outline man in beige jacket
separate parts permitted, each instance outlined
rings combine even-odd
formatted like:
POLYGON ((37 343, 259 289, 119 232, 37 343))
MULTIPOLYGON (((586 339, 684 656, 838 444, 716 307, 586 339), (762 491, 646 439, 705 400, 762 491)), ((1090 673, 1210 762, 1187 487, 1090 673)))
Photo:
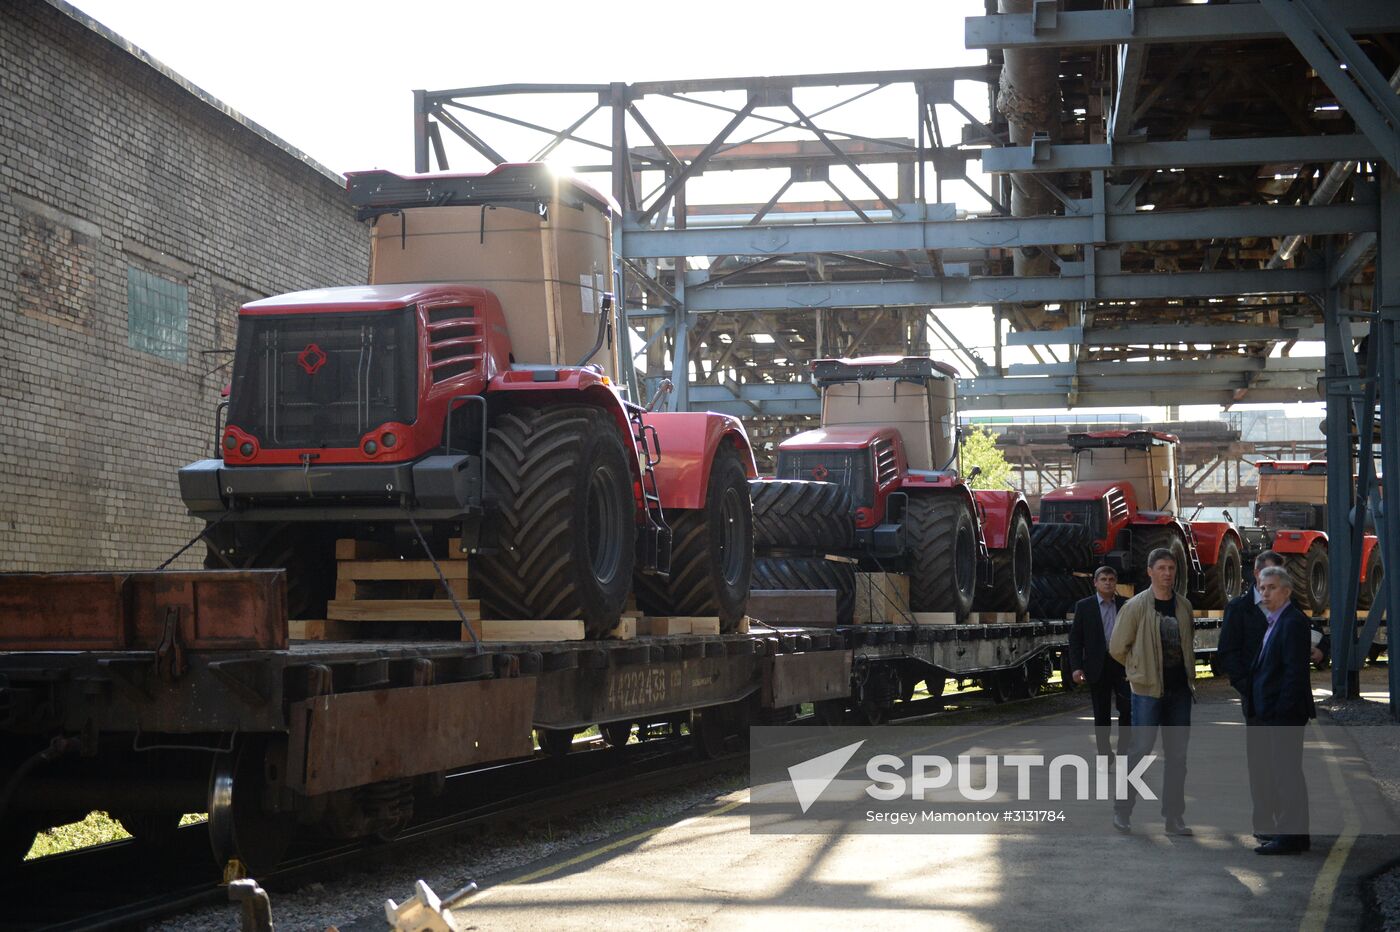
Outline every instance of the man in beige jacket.
MULTIPOLYGON (((1184 787, 1195 661, 1191 604, 1174 590, 1179 569, 1171 551, 1160 547, 1148 555, 1149 588, 1127 601, 1119 611, 1108 652, 1124 666, 1131 693, 1132 737, 1129 748, 1129 773, 1155 748, 1158 729, 1162 727, 1165 772, 1162 785, 1162 813, 1168 835, 1192 835, 1184 820, 1184 787)), ((1131 814, 1138 795, 1130 783, 1128 797, 1114 801, 1113 825, 1121 832, 1131 832, 1131 814)))

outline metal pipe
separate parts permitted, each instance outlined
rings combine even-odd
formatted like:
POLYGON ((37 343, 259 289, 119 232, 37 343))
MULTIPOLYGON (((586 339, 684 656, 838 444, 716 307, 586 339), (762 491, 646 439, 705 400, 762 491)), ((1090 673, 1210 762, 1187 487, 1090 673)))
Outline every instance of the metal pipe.
MULTIPOLYGON (((1047 133, 1053 142, 1059 139, 1062 104, 1059 80, 1060 52, 1055 48, 1019 48, 1003 50, 1004 62, 996 103, 997 109, 1008 121, 1010 145, 1029 146, 1036 133, 1047 133)), ((1019 217, 1056 214, 1058 201, 1045 186, 1026 174, 1014 173, 1010 175, 1012 216, 1019 217)), ((1018 276, 1050 275, 1055 272, 1051 259, 1041 250, 1016 249, 1013 254, 1014 273, 1018 276)), ((1034 0, 998 0, 998 12, 1002 14, 1027 14, 1033 12, 1034 0)))
MULTIPOLYGON (((1330 203, 1336 196, 1345 182, 1351 178, 1358 166, 1356 161, 1334 163, 1323 176, 1316 191, 1308 201, 1308 205, 1321 205, 1330 203)), ((1300 234, 1294 234, 1285 238, 1267 264, 1270 269, 1280 268, 1284 262, 1291 260, 1305 237, 1300 234)), ((1400 91, 1400 67, 1392 75, 1389 81, 1389 86, 1400 91)))

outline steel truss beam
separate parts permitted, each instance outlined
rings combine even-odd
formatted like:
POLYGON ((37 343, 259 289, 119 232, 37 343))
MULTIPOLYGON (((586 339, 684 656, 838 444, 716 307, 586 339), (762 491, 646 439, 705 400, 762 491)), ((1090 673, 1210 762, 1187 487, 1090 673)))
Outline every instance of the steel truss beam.
POLYGON ((1142 325, 1086 332, 1083 327, 1070 327, 1056 331, 1022 331, 1009 334, 1005 341, 1008 346, 1080 345, 1101 346, 1212 344, 1314 340, 1323 339, 1322 328, 1311 325, 1295 327, 1273 327, 1262 325, 1225 325, 1188 327, 1173 325, 1142 325))
MULTIPOLYGON (((1052 25, 1036 25, 1035 14, 1000 14, 968 18, 965 27, 965 46, 970 49, 1020 48, 1037 46, 1063 48, 1109 45, 1180 43, 1253 40, 1284 37, 1285 32, 1269 18, 1259 3, 1233 3, 1214 5, 1192 5, 1169 7, 1139 7, 1127 10, 1058 12, 1052 25)), ((1396 5, 1390 0, 1328 0, 1327 14, 1338 29, 1347 32, 1393 31, 1396 26, 1396 5)))
POLYGON ((983 150, 981 154, 982 168, 989 172, 1054 173, 1098 170, 1136 170, 1274 164, 1317 163, 1376 159, 1380 153, 1376 145, 1363 134, 1166 141, 1136 141, 1111 145, 1058 145, 1044 144, 983 150))
POLYGON ((1279 236, 1300 233, 1311 235, 1351 233, 1374 229, 1375 213, 1369 206, 1353 204, 1317 206, 1251 206, 1183 211, 1154 211, 1017 218, 950 219, 951 205, 900 205, 908 219, 866 223, 840 223, 798 226, 766 225, 745 227, 656 231, 630 224, 625 227, 624 256, 635 259, 681 256, 762 256, 833 252, 859 252, 998 247, 1004 248, 1107 243, 1127 243, 1279 236))
MULTIPOLYGON (((798 282, 770 285, 721 285, 706 288, 703 272, 687 275, 688 307, 692 313, 757 310, 791 310, 820 307, 845 308, 887 306, 956 308, 1019 302, 1048 303, 1071 301, 1123 301, 1162 298, 1199 298, 1229 296, 1306 294, 1319 292, 1327 285, 1324 272, 1317 270, 1282 269, 1209 272, 1097 274, 1092 276, 1068 274, 1057 277, 1030 277, 936 278, 905 281, 833 282, 798 282)), ((655 316, 664 312, 634 311, 633 317, 655 316)))
MULTIPOLYGON (((1371 60, 1349 34, 1344 24, 1336 16, 1337 0, 1330 0, 1324 11, 1315 0, 1261 0, 1261 4, 1336 96, 1356 124, 1377 148, 1392 170, 1400 173, 1400 98, 1371 60)), ((1400 10, 1392 1, 1390 7, 1390 31, 1400 29, 1400 10)))

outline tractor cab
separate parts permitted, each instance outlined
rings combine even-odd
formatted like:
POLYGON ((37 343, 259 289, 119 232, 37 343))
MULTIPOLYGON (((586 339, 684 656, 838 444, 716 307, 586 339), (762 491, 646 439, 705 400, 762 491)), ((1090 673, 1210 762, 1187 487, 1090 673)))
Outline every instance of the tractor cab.
POLYGON ((1256 518, 1261 525, 1274 529, 1326 531, 1327 465, 1325 461, 1261 461, 1257 463, 1258 479, 1256 518))
POLYGON ((821 427, 795 435, 778 445, 777 478, 828 481, 843 484, 851 491, 858 528, 873 527, 885 519, 889 494, 909 481, 951 486, 957 479, 959 468, 955 368, 928 358, 883 356, 848 359, 823 359, 812 362, 814 380, 821 393, 821 427))
POLYGON ((1074 484, 1103 483, 1117 484, 1130 488, 1140 512, 1174 515, 1178 513, 1177 490, 1175 481, 1177 437, 1163 432, 1139 430, 1069 434, 1068 441, 1074 453, 1074 484))

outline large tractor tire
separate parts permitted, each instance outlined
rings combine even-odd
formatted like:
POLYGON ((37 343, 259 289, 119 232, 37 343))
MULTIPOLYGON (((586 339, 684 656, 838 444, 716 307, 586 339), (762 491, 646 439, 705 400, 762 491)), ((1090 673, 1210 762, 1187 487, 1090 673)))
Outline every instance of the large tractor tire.
POLYGON ((1376 598, 1381 594, 1384 578, 1384 569, 1380 557, 1380 549, 1377 545, 1372 551, 1368 560, 1365 577, 1359 588, 1358 609, 1369 610, 1376 598))
POLYGON ((558 405, 541 408, 516 408, 502 413, 488 431, 486 493, 495 510, 496 548, 477 557, 474 577, 486 617, 514 619, 582 619, 588 638, 600 638, 616 626, 630 589, 635 558, 635 505, 632 474, 620 430, 604 411, 583 405, 558 405))
POLYGON ((1032 542, 1031 525, 1024 513, 1018 511, 1013 515, 1007 539, 1007 548, 991 551, 993 576, 990 589, 980 586, 973 604, 975 610, 1023 613, 1029 609, 1032 584, 1032 542))
MULTIPOLYGON (((335 530, 312 523, 285 523, 267 526, 266 532, 252 545, 243 544, 256 532, 248 529, 238 536, 215 534, 216 542, 208 542, 204 565, 206 569, 265 569, 280 568, 285 570, 288 619, 325 619, 328 603, 334 594, 336 578, 335 530)), ((264 526, 258 525, 255 531, 261 531, 264 526)))
POLYGON ((1167 548, 1172 554, 1178 567, 1174 588, 1178 596, 1188 598, 1190 583, 1190 566, 1184 541, 1180 533, 1173 527, 1152 527, 1133 530, 1131 558, 1132 564, 1130 575, 1144 583, 1148 580, 1147 571, 1147 560, 1154 550, 1167 548))
POLYGON ((1032 532, 1032 544, 1033 560, 1038 571, 1089 572, 1095 569, 1091 529, 1083 525, 1068 523, 1043 523, 1034 525, 1032 532))
POLYGON ((756 549, 776 548, 818 553, 839 552, 851 549, 854 542, 854 527, 850 494, 845 487, 835 483, 799 480, 755 480, 747 483, 753 511, 754 545, 756 549))
POLYGON ((1222 609, 1243 591, 1243 566, 1240 548, 1232 537, 1227 536, 1222 539, 1215 563, 1205 568, 1204 602, 1197 607, 1209 610, 1222 609))
POLYGON ((666 511, 666 519, 672 530, 672 552, 669 578, 636 573, 635 591, 639 608, 647 615, 718 616, 722 632, 735 631, 744 616, 753 566, 753 522, 746 471, 739 453, 726 443, 717 452, 711 467, 704 508, 666 511))
POLYGON ((1037 575, 1032 578, 1031 594, 1029 609, 1032 617, 1040 619, 1061 620, 1072 612, 1077 602, 1093 593, 1092 581, 1088 577, 1065 575, 1037 575))
POLYGON ((805 556, 760 556, 755 559, 751 587, 757 590, 810 590, 831 589, 836 591, 838 625, 852 624, 854 610, 855 564, 827 560, 821 557, 805 556))
POLYGON ((964 621, 971 611, 977 587, 977 550, 976 527, 970 506, 957 494, 915 494, 909 496, 905 525, 911 582, 911 610, 917 612, 953 612, 958 622, 964 621))
POLYGON ((1314 541, 1304 554, 1286 554, 1284 566, 1289 574, 1293 587, 1293 599, 1301 610, 1309 614, 1327 611, 1329 596, 1329 555, 1326 546, 1319 541, 1314 541))

